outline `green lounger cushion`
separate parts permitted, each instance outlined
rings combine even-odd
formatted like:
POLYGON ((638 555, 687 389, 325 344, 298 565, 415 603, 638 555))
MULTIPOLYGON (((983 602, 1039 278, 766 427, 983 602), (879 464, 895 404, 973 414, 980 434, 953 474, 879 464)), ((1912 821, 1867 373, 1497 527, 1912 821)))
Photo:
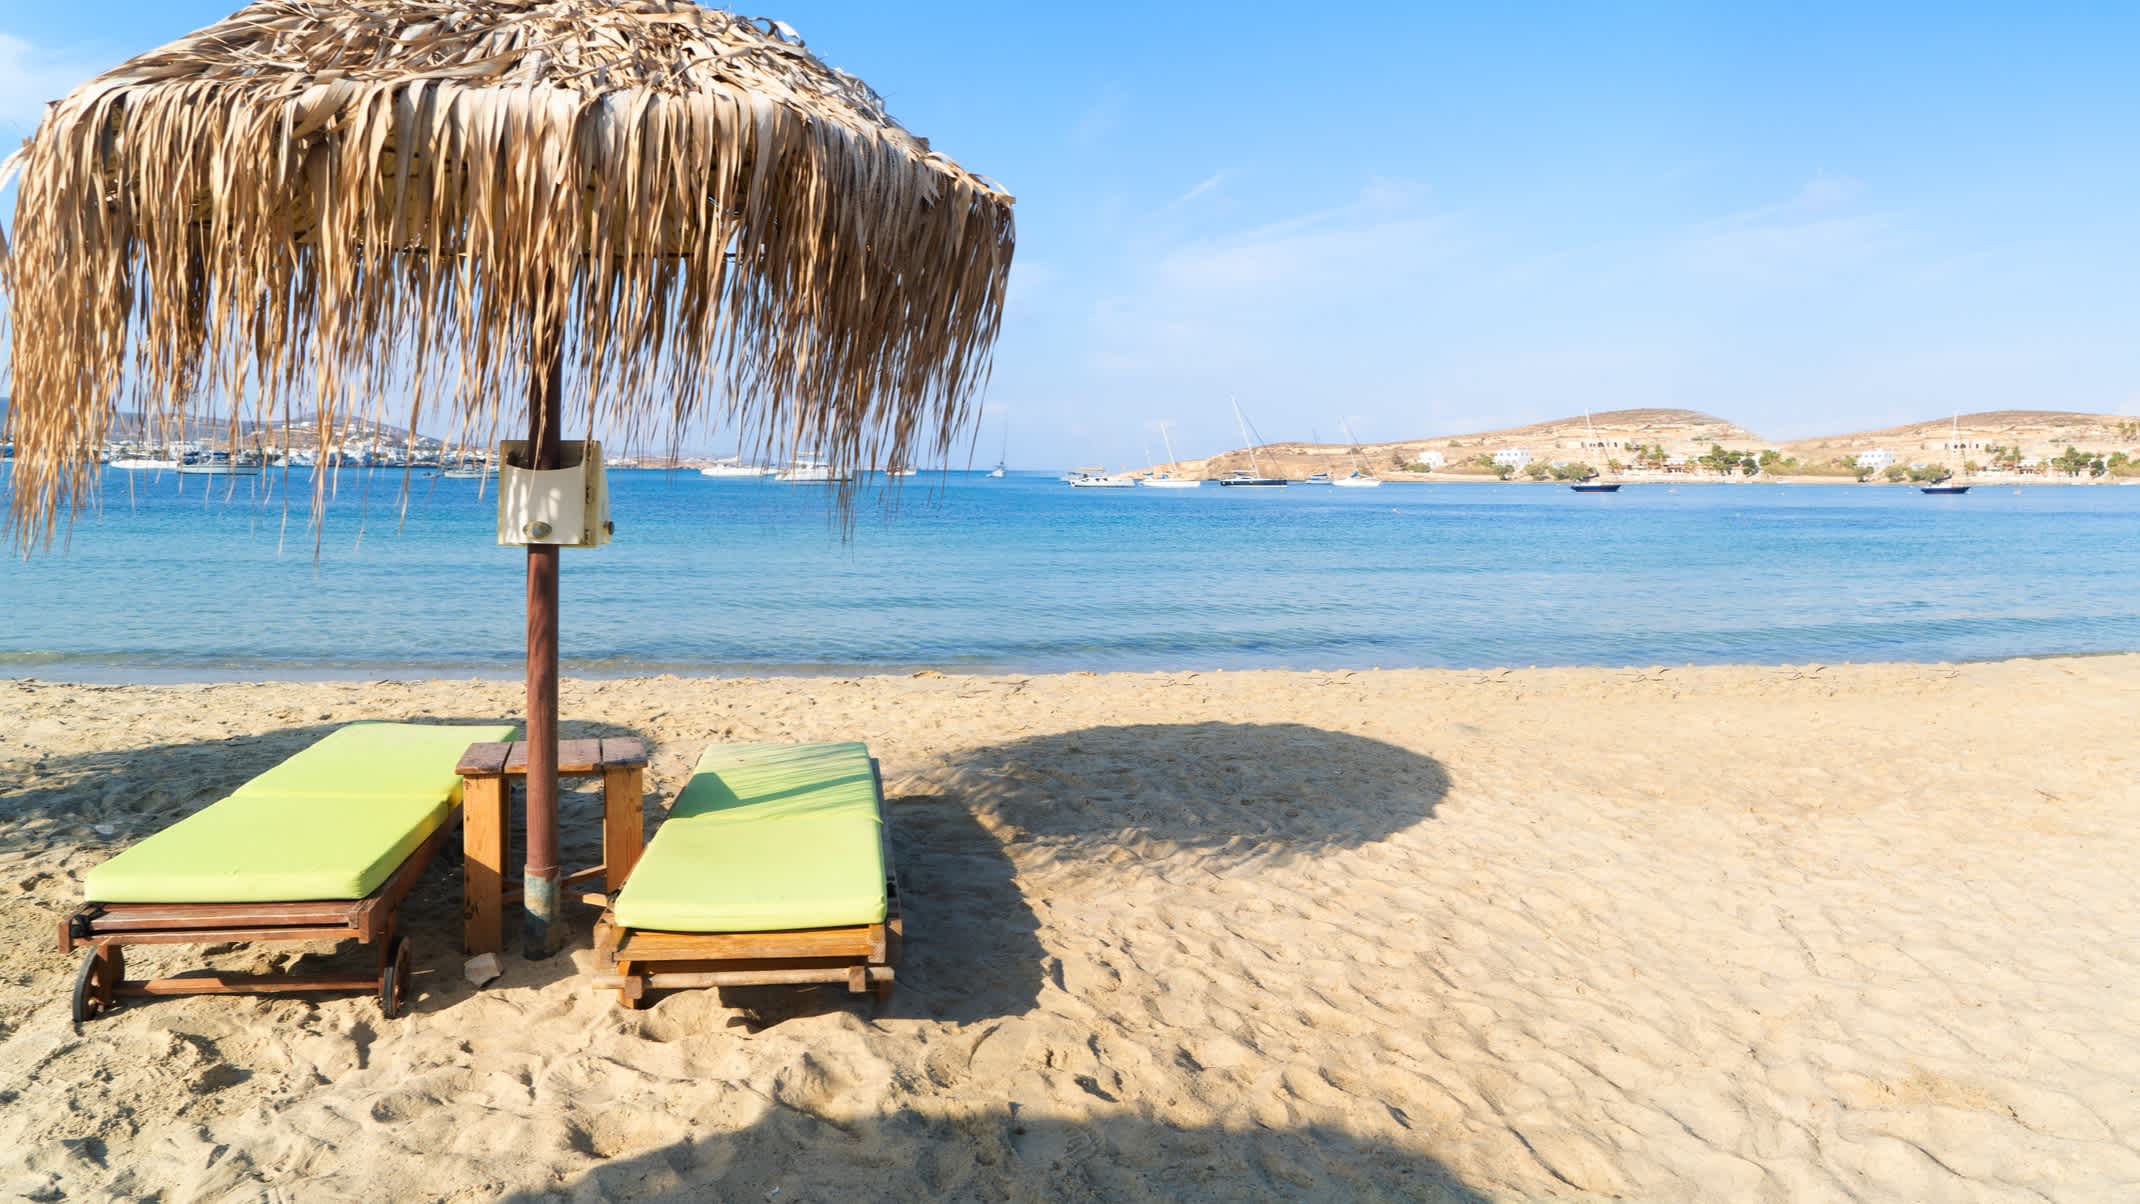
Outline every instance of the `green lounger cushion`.
POLYGON ((708 750, 620 892, 613 907, 616 923, 627 928, 682 932, 754 932, 854 926, 883 922, 887 913, 880 796, 867 747, 858 743, 724 746, 708 750))
POLYGON ((455 771, 461 756, 472 742, 509 740, 515 729, 501 726, 454 726, 387 723, 360 723, 341 728, 239 788, 236 795, 305 796, 334 797, 352 795, 441 798, 458 801, 461 782, 455 771))
POLYGON ((344 745, 331 757, 311 758, 311 765, 344 773, 341 792, 328 792, 316 780, 302 783, 314 789, 285 792, 259 789, 261 779, 128 849, 88 872, 84 888, 88 901, 111 903, 241 903, 360 899, 371 893, 452 814, 460 781, 451 771, 469 743, 510 739, 512 727, 363 724, 341 730, 262 778, 271 778, 332 742, 344 745), (367 765, 342 756, 352 749, 381 758, 367 765), (412 768, 403 759, 424 761, 412 768))

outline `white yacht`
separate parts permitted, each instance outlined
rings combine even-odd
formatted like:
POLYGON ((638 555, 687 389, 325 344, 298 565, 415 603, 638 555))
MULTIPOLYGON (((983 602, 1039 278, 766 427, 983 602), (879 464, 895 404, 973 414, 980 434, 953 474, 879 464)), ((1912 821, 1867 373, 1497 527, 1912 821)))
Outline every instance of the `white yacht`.
POLYGON ((262 469, 258 462, 233 458, 228 452, 214 451, 188 456, 177 465, 176 472, 181 475, 228 476, 258 476, 262 469))
POLYGON ((775 475, 775 481, 791 484, 840 484, 844 478, 831 464, 812 458, 799 459, 789 466, 778 471, 775 475))
POLYGON ((715 459, 711 464, 701 467, 699 471, 702 476, 710 478, 759 478, 770 474, 773 470, 757 465, 743 463, 740 456, 715 459))
POLYGON ((1084 474, 1070 481, 1072 488, 1103 488, 1107 489, 1134 488, 1138 485, 1138 479, 1130 475, 1119 473, 1115 474, 1084 474))
POLYGON ((133 456, 125 456, 110 460, 107 466, 116 469, 134 471, 154 471, 177 470, 181 463, 175 458, 164 458, 133 456))

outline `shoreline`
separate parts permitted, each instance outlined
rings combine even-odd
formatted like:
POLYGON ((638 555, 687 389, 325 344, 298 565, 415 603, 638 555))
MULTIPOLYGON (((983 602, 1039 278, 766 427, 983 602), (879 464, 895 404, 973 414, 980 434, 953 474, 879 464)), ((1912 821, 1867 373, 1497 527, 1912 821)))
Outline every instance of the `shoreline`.
MULTIPOLYGON (((1691 476, 1621 477, 1616 483, 1628 486, 1664 485, 1745 486, 1774 485, 1796 487, 1827 486, 1908 490, 1918 488, 1923 482, 1856 481, 1846 477, 1822 476, 1765 476, 1732 478, 1691 476)), ((1518 479, 1503 480, 1488 474, 1407 474, 1391 473, 1380 476, 1387 485, 1449 484, 1516 485, 1526 486, 1567 487, 1569 481, 1518 479)), ((2095 487, 2140 486, 2140 478, 2067 479, 2024 477, 2016 478, 1972 479, 1963 483, 1972 488, 2095 487)))
MULTIPOLYGON (((1042 679, 1051 677, 1177 679, 1210 675, 1293 674, 1311 676, 1418 673, 1460 675, 1566 672, 1620 674, 1678 670, 1765 672, 1836 668, 1930 668, 2140 656, 2140 649, 2116 648, 1937 659, 1707 660, 1594 663, 1513 662, 1471 665, 1166 666, 1091 670, 988 665, 909 664, 800 666, 736 665, 639 665, 611 669, 563 661, 561 678, 604 683, 670 681, 753 683, 772 681, 892 681, 923 678, 1042 679)), ((68 665, 64 657, 16 674, 0 668, 0 685, 65 686, 109 689, 260 685, 429 685, 455 683, 510 685, 523 681, 524 667, 516 663, 460 667, 383 664, 361 668, 331 667, 311 671, 261 664, 209 667, 147 668, 119 665, 48 677, 45 672, 68 665)))

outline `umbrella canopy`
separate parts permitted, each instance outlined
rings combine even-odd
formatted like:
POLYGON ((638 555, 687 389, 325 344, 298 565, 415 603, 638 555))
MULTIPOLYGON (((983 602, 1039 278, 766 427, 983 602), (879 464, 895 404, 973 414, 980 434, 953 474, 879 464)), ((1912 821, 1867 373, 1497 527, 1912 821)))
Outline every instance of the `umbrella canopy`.
MULTIPOLYGON (((219 23, 119 66, 58 101, 0 175, 20 174, 13 248, 0 244, 0 286, 12 295, 12 530, 27 547, 45 540, 86 499, 117 410, 137 408, 151 427, 181 430, 196 406, 219 399, 231 422, 308 423, 326 448, 385 396, 405 396, 412 431, 430 407, 462 436, 490 436, 522 410, 535 469, 557 467, 564 425, 631 434, 718 420, 760 450, 805 448, 838 468, 916 461, 951 449, 987 371, 1013 249, 1012 197, 898 126, 868 86, 816 59, 789 28, 671 0, 259 0, 219 23)), ((558 548, 528 547, 528 950, 540 956, 557 948, 556 749, 558 548)))
POLYGON ((666 0, 260 0, 214 25, 121 65, 59 100, 8 166, 20 175, 13 248, 0 247, 0 285, 12 293, 14 532, 34 542, 83 499, 115 410, 136 409, 167 430, 209 397, 270 423, 299 421, 331 439, 384 396, 409 397, 409 415, 486 438, 543 372, 539 347, 563 353, 562 420, 631 435, 719 419, 764 450, 803 445, 837 466, 916 461, 950 446, 986 373, 1013 248, 1012 198, 897 125, 865 83, 816 59, 788 27, 666 0))

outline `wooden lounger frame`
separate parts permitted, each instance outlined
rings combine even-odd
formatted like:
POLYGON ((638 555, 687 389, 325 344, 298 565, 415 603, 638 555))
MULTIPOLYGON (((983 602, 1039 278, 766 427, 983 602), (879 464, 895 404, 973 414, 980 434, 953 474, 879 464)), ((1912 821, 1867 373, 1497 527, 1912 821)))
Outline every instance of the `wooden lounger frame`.
POLYGON ((320 991, 374 991, 387 1018, 399 1016, 406 999, 413 960, 407 939, 397 934, 396 911, 455 827, 448 821, 416 848, 377 889, 363 899, 248 903, 88 903, 62 919, 59 935, 62 953, 88 948, 74 991, 74 1019, 85 1022, 111 1009, 118 997, 208 994, 259 994, 320 991), (125 979, 123 947, 132 944, 198 944, 333 941, 352 938, 377 947, 376 970, 371 977, 312 975, 230 975, 211 973, 147 980, 125 979))
POLYGON ((891 847, 889 818, 884 811, 881 766, 872 758, 871 767, 879 805, 881 853, 886 875, 886 919, 881 923, 848 927, 766 932, 681 932, 624 928, 616 923, 608 896, 586 896, 605 909, 593 932, 599 972, 590 979, 594 989, 616 989, 620 1002, 628 1008, 644 1008, 651 990, 774 985, 845 985, 852 994, 872 993, 881 1002, 891 994, 904 933, 898 878, 891 847))

